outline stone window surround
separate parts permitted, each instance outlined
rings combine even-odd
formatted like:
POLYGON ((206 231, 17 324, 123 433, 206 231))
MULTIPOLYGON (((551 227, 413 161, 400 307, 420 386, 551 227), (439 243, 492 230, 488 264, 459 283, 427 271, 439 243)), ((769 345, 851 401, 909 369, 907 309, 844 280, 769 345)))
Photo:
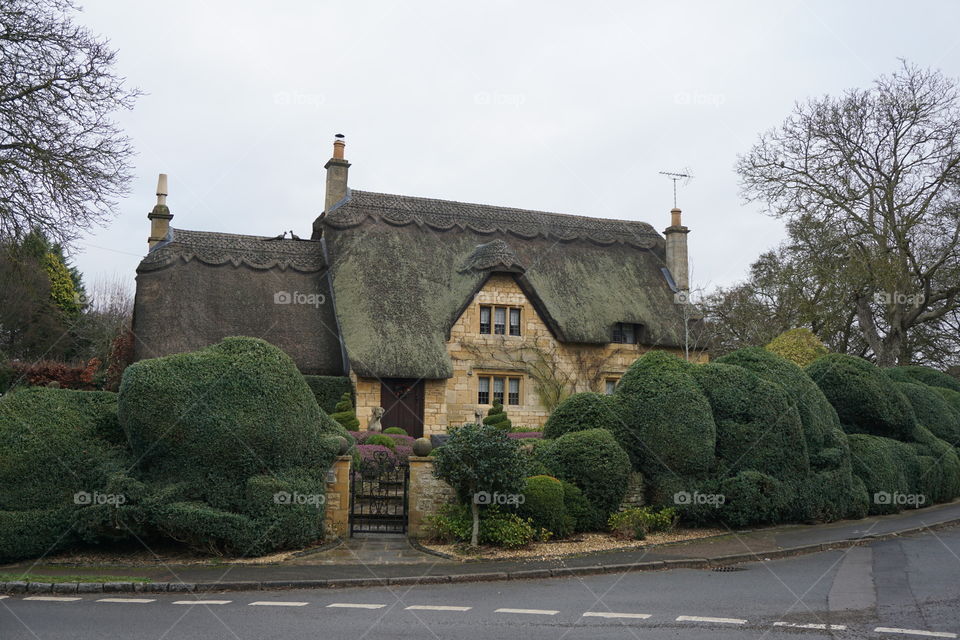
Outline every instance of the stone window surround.
POLYGON ((514 338, 522 338, 524 333, 523 328, 523 324, 526 312, 524 304, 504 304, 489 302, 478 302, 476 306, 477 332, 481 335, 500 336, 514 338), (495 333, 495 315, 497 309, 503 309, 505 321, 503 334, 495 333), (514 310, 519 311, 518 323, 516 326, 519 333, 515 334, 511 333, 512 324, 511 321, 511 312, 514 310), (482 320, 482 309, 489 309, 489 321, 485 324, 482 320), (484 324, 488 325, 488 331, 483 333, 483 329, 484 324))
POLYGON ((489 408, 493 406, 493 378, 497 377, 501 377, 505 379, 504 398, 505 399, 504 406, 519 408, 524 407, 525 376, 517 371, 483 370, 475 370, 473 374, 476 381, 477 398, 479 407, 489 408), (489 402, 485 403, 479 403, 479 390, 481 378, 489 378, 489 402), (518 396, 518 404, 509 404, 509 379, 515 379, 519 381, 518 396))

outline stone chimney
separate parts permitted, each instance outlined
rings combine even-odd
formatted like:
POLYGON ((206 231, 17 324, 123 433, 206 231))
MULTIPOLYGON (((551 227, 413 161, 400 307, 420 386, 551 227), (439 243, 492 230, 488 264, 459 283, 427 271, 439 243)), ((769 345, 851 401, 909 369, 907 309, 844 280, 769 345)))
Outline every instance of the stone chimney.
POLYGON ((672 208, 671 213, 671 224, 664 232, 666 240, 665 247, 666 264, 679 290, 684 291, 689 291, 688 262, 688 253, 687 236, 690 231, 688 227, 682 225, 680 208, 672 208))
POLYGON ((161 241, 168 235, 170 227, 170 221, 173 217, 166 203, 166 198, 168 194, 168 187, 167 174, 159 174, 157 189, 156 193, 157 197, 157 203, 147 217, 151 222, 151 234, 148 240, 148 244, 149 248, 153 248, 157 243, 161 241))
POLYGON ((344 157, 345 144, 343 134, 336 134, 333 146, 333 155, 324 166, 327 172, 326 179, 326 191, 324 211, 328 211, 338 202, 346 196, 348 187, 348 171, 350 164, 344 157))

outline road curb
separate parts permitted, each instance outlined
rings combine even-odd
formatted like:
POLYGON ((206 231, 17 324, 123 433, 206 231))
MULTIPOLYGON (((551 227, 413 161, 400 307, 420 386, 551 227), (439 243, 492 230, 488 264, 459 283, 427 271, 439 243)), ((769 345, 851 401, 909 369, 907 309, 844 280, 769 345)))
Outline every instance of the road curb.
POLYGON ((139 582, 78 583, 0 582, 0 594, 86 593, 202 593, 236 591, 278 590, 392 586, 411 586, 421 584, 439 584, 555 578, 618 573, 655 571, 675 569, 708 569, 751 562, 759 562, 860 546, 874 542, 960 525, 960 517, 948 520, 885 533, 772 550, 723 555, 710 558, 682 558, 632 563, 520 570, 509 572, 487 572, 433 575, 333 579, 319 580, 280 580, 200 583, 170 582, 147 583, 139 582))

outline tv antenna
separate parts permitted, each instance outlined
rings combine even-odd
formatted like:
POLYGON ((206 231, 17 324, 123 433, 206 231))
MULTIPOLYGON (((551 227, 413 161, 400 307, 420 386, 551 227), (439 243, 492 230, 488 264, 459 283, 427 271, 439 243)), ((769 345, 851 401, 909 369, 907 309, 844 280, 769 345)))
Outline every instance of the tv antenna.
POLYGON ((672 172, 660 171, 659 174, 667 176, 673 183, 673 190, 674 208, 677 208, 677 182, 682 180, 685 187, 694 176, 689 173, 689 169, 683 169, 682 172, 672 172))

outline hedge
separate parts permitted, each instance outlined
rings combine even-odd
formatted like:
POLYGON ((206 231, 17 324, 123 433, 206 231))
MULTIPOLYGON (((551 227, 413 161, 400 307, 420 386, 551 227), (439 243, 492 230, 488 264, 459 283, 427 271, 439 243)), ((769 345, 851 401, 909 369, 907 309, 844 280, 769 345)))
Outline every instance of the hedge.
POLYGON ((914 365, 912 366, 905 366, 895 367, 884 370, 888 375, 897 380, 905 382, 917 382, 931 386, 949 389, 956 392, 960 392, 960 380, 948 374, 929 367, 919 366, 914 365))
POLYGON ((769 475, 753 470, 747 470, 722 480, 719 486, 719 492, 724 498, 723 504, 718 509, 719 518, 728 525, 734 527, 742 527, 747 525, 776 523, 789 518, 792 513, 791 496, 790 489, 781 481, 769 475))
POLYGON ((0 510, 0 562, 5 563, 27 558, 37 558, 61 550, 76 541, 71 531, 72 509, 64 507, 59 509, 46 509, 11 511, 0 510))
POLYGON ((564 538, 574 531, 575 521, 567 512, 565 504, 563 484, 556 478, 545 475, 538 475, 526 479, 523 495, 524 499, 517 510, 521 517, 530 519, 535 529, 545 529, 553 534, 557 538, 564 538))
POLYGON ((536 459, 543 463, 555 477, 572 483, 581 490, 593 509, 592 528, 597 529, 603 528, 610 514, 618 509, 627 490, 631 469, 629 458, 612 434, 604 428, 569 433, 538 447, 535 453, 536 459))
POLYGON ((937 437, 954 446, 960 445, 960 413, 934 388, 921 383, 911 382, 895 382, 897 388, 904 394, 911 406, 916 416, 918 423, 928 429, 937 437))
POLYGON ((888 438, 864 434, 853 434, 848 437, 851 451, 854 471, 864 484, 869 499, 869 513, 873 515, 899 512, 903 507, 892 501, 888 503, 880 499, 883 495, 908 495, 913 493, 910 481, 910 465, 915 455, 912 449, 905 443, 888 438))
POLYGON ((621 410, 621 419, 614 426, 615 434, 636 468, 646 476, 654 476, 664 473, 691 475, 705 473, 713 466, 716 437, 716 428, 709 403, 693 377, 694 365, 663 351, 650 351, 634 362, 623 375, 616 388, 614 395, 621 410))
POLYGON ((589 501, 580 488, 573 484, 565 480, 561 480, 561 484, 563 488, 563 494, 564 504, 567 514, 572 518, 573 532, 584 532, 592 530, 596 527, 596 513, 589 501))
POLYGON ((903 440, 909 439, 916 425, 916 420, 909 402, 891 378, 871 363, 861 358, 843 354, 831 354, 818 359, 805 370, 818 385, 836 410, 843 428, 849 433, 861 433, 903 440))
POLYGON ((352 396, 354 392, 350 377, 311 375, 304 375, 303 377, 320 407, 325 413, 330 414, 334 412, 337 403, 345 392, 352 396))
POLYGON ((119 393, 119 418, 136 457, 140 476, 151 488, 141 507, 146 510, 152 527, 199 549, 253 555, 322 538, 322 509, 314 505, 275 502, 274 493, 297 493, 316 502, 322 499, 324 474, 339 451, 339 436, 347 432, 321 411, 309 387, 287 354, 262 340, 250 338, 228 338, 217 344, 194 352, 141 361, 126 368, 119 393))
POLYGON ((614 423, 620 421, 620 416, 615 408, 611 397, 593 392, 582 392, 571 395, 557 406, 548 418, 544 426, 543 433, 544 437, 554 439, 570 432, 599 428, 605 428, 615 432, 614 423))
POLYGON ((782 387, 766 381, 744 368, 722 363, 709 363, 694 369, 694 376, 710 403, 717 428, 716 456, 726 465, 726 471, 732 475, 744 470, 754 470, 771 475, 791 483, 804 482, 810 474, 809 458, 802 424, 798 412, 782 387))

